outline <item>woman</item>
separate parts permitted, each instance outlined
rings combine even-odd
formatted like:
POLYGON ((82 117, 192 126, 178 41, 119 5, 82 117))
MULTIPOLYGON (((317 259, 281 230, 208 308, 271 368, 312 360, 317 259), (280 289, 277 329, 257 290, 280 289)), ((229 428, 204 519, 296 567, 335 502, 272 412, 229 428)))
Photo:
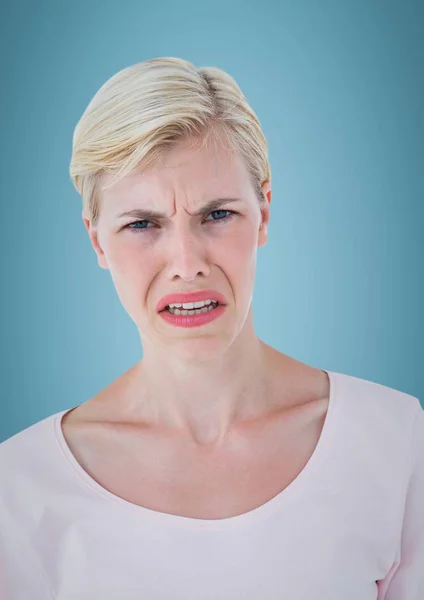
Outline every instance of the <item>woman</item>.
POLYGON ((109 270, 119 298, 139 331, 144 357, 90 400, 44 419, 1 444, 0 456, 3 476, 0 519, 4 598, 20 599, 222 599, 417 600, 424 597, 424 413, 417 398, 379 384, 307 365, 274 349, 258 338, 253 327, 252 305, 257 249, 266 243, 271 201, 270 169, 266 141, 257 118, 234 79, 218 68, 199 68, 178 58, 155 58, 118 72, 101 87, 76 125, 70 174, 83 202, 82 216, 100 268, 109 270))

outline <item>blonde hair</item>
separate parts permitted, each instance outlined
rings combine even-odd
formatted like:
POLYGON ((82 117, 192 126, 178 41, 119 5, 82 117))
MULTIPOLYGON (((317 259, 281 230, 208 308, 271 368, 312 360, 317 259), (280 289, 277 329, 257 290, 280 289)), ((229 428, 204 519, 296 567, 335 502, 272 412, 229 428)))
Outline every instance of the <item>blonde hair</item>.
POLYGON ((192 63, 180 58, 163 57, 149 59, 119 71, 103 84, 89 103, 74 129, 70 174, 73 184, 82 198, 84 211, 93 224, 97 224, 100 206, 100 180, 102 173, 116 174, 109 186, 136 168, 141 170, 162 158, 172 145, 180 141, 191 139, 200 141, 202 147, 212 141, 224 143, 229 151, 238 152, 244 160, 259 200, 264 200, 260 188, 263 182, 270 180, 271 172, 268 157, 267 142, 257 117, 235 80, 227 72, 215 67, 196 68, 192 63))

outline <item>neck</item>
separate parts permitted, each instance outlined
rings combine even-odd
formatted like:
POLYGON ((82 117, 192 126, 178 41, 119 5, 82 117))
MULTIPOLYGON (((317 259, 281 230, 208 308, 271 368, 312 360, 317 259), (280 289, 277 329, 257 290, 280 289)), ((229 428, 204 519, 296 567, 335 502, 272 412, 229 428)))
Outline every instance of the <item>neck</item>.
POLYGON ((238 423, 258 419, 269 411, 270 359, 271 348, 257 338, 252 329, 245 329, 228 349, 215 354, 211 353, 208 340, 203 340, 203 349, 208 348, 207 356, 199 360, 199 353, 193 352, 193 346, 198 341, 190 340, 187 346, 191 348, 192 358, 174 354, 170 351, 160 352, 149 346, 145 351, 143 357, 133 368, 127 384, 123 409, 127 417, 182 435, 200 445, 219 445, 238 423))

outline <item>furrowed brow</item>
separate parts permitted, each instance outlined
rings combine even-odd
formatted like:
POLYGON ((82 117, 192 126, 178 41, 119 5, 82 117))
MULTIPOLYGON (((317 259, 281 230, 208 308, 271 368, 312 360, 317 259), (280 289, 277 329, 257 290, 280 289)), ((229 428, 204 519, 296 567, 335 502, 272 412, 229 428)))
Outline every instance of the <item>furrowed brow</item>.
MULTIPOLYGON (((118 215, 118 218, 131 217, 142 220, 161 219, 166 219, 167 217, 165 214, 146 209, 140 209, 136 208, 118 215)), ((220 198, 212 200, 193 213, 188 213, 192 216, 198 216, 215 210, 226 203, 239 201, 242 199, 235 197, 231 198, 220 198)))

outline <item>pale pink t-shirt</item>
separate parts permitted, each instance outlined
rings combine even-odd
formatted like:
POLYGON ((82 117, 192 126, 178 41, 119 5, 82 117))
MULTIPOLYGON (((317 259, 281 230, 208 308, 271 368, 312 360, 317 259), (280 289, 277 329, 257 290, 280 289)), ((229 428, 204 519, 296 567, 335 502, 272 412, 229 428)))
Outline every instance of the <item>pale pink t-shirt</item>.
POLYGON ((424 600, 424 413, 418 398, 380 384, 328 370, 331 391, 328 411, 321 437, 307 465, 288 487, 260 507, 235 517, 211 520, 184 517, 156 511, 130 503, 106 490, 84 471, 72 455, 61 430, 60 419, 70 408, 43 419, 0 444, 0 600, 242 600, 424 600))

